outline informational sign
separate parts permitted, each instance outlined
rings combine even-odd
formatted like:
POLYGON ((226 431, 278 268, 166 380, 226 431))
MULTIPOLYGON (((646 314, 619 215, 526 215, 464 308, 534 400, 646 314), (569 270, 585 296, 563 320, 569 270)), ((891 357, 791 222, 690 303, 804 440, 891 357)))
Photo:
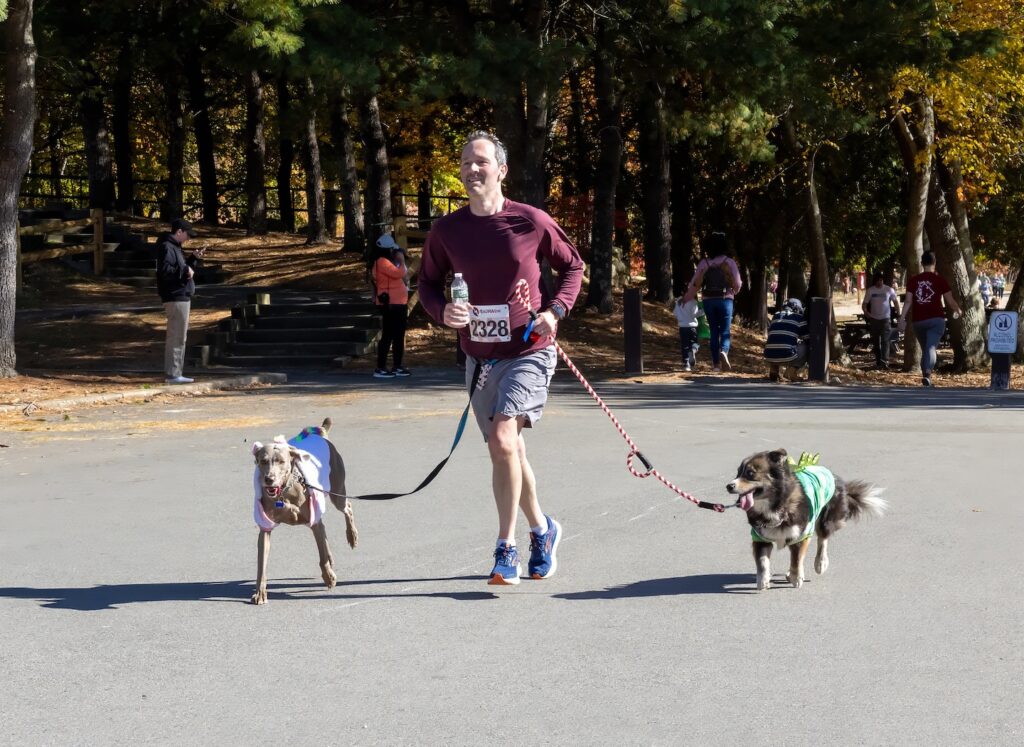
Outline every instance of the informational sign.
POLYGON ((988 348, 989 353, 998 354, 1012 354, 1016 352, 1017 346, 1018 313, 1010 311, 994 311, 991 316, 989 323, 988 348))

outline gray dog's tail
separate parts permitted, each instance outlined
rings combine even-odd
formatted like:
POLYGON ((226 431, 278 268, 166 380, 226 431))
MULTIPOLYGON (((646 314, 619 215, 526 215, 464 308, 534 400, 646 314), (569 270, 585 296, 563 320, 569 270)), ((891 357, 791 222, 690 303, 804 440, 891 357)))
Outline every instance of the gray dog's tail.
POLYGON ((850 517, 856 519, 864 516, 881 517, 888 508, 888 503, 882 497, 883 488, 864 481, 855 480, 846 483, 846 490, 849 501, 849 509, 850 517))

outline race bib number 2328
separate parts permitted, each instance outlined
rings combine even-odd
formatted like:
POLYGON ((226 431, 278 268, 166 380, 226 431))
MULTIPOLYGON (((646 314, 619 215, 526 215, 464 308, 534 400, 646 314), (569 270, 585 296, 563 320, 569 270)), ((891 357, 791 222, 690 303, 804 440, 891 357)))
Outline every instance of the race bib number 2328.
POLYGON ((508 342, 511 338, 510 331, 509 306, 505 303, 495 305, 474 305, 471 310, 469 326, 470 339, 475 342, 487 343, 508 342))

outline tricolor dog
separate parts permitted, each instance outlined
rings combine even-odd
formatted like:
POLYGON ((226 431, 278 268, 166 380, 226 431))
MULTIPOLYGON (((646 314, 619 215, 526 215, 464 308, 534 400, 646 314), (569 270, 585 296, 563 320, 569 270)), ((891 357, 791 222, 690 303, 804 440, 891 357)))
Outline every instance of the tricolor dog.
POLYGON ((355 549, 358 537, 351 506, 346 496, 344 463, 337 449, 327 438, 332 419, 326 418, 320 428, 309 427, 287 442, 281 435, 266 445, 256 442, 252 446, 255 459, 254 486, 254 520, 260 530, 258 542, 258 565, 256 590, 251 599, 254 604, 263 604, 267 602, 266 574, 271 532, 278 524, 305 525, 310 527, 317 544, 322 578, 328 589, 335 587, 336 578, 323 520, 328 498, 345 515, 347 541, 355 549))
POLYGON ((725 487, 729 493, 739 495, 737 505, 745 510, 750 524, 758 590, 768 589, 771 585, 770 555, 774 544, 778 549, 789 546, 791 558, 787 580, 798 589, 805 579, 803 566, 811 535, 818 534, 815 573, 824 574, 830 564, 827 550, 829 538, 849 520, 865 515, 882 516, 888 504, 881 498, 881 489, 864 481, 846 482, 823 467, 817 466, 817 458, 804 453, 798 462, 793 462, 784 449, 757 453, 743 460, 738 469, 736 478, 725 487))

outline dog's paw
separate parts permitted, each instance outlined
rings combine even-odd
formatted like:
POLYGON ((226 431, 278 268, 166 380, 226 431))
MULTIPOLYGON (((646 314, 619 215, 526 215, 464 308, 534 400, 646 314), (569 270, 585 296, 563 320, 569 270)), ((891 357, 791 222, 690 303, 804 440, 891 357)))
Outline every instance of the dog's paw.
POLYGON ((800 588, 804 581, 802 574, 791 571, 787 575, 787 581, 792 584, 793 588, 800 588))
POLYGON ((815 572, 819 575, 824 574, 827 570, 829 566, 829 559, 827 555, 817 557, 815 561, 815 572))
POLYGON ((258 589, 252 596, 250 601, 254 604, 259 605, 267 603, 267 594, 266 589, 258 589))
POLYGON ((766 576, 761 576, 759 575, 757 579, 757 590, 760 591, 767 590, 771 588, 771 582, 770 577, 766 576))
POLYGON ((322 575, 326 588, 333 589, 336 585, 336 575, 331 565, 328 564, 322 567, 322 575))

